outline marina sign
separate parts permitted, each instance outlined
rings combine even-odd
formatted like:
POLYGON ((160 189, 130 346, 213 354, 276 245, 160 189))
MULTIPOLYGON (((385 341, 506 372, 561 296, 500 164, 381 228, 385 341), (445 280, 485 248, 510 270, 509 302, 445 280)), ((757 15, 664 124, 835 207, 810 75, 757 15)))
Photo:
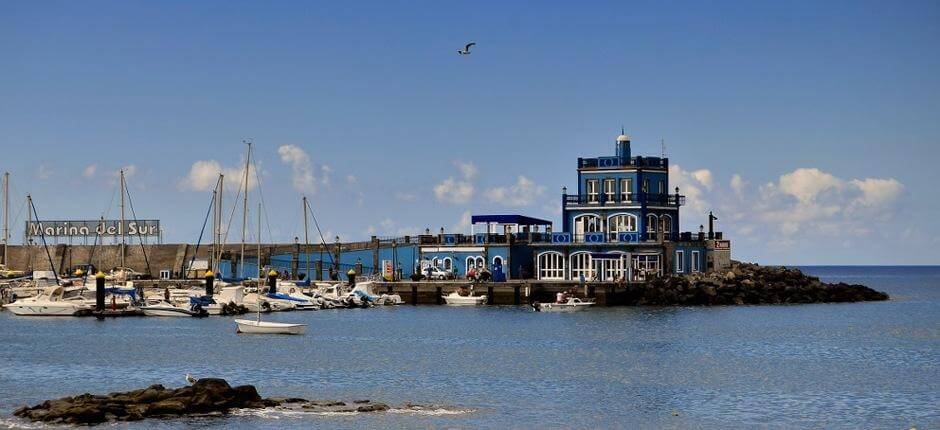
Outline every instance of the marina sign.
POLYGON ((125 220, 122 225, 121 220, 73 220, 69 221, 26 221, 26 237, 32 237, 44 235, 48 237, 92 237, 99 236, 106 237, 123 236, 138 236, 157 237, 160 233, 160 220, 125 220))

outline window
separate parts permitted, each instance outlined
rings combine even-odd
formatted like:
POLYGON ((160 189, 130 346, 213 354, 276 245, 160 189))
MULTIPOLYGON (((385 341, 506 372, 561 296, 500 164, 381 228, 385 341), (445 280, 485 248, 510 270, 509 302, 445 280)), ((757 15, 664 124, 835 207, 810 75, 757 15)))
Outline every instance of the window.
POLYGON ((588 201, 590 203, 597 203, 599 194, 598 187, 598 180, 588 180, 586 183, 587 187, 588 201))
POLYGON ((615 282, 627 279, 629 266, 628 257, 626 253, 620 253, 620 257, 616 259, 607 259, 599 261, 601 273, 603 277, 602 281, 611 282, 615 282))
POLYGON ((475 259, 475 264, 477 269, 482 269, 484 268, 486 264, 485 259, 481 256, 477 256, 475 259))
POLYGON ((615 189, 616 183, 616 179, 604 179, 604 192, 606 201, 614 201, 616 193, 615 189))
POLYGON ((586 233, 598 232, 602 231, 601 219, 598 215, 592 214, 576 216, 574 220, 575 228, 575 234, 577 237, 586 233))
POLYGON ((672 221, 672 219, 670 215, 664 215, 660 218, 661 230, 664 233, 671 233, 672 221))
POLYGON ((658 276, 660 268, 659 263, 659 255, 639 254, 634 254, 632 257, 632 280, 637 281, 645 281, 649 277, 658 276))
POLYGON ((472 269, 475 267, 475 257, 470 256, 472 257, 467 257, 466 260, 465 273, 467 273, 472 269))
POLYGON ((592 265, 592 259, 590 253, 586 252, 580 252, 571 255, 571 279, 579 281, 582 277, 587 281, 592 280, 594 276, 594 271, 592 265))
POLYGON ((442 269, 446 271, 450 271, 452 268, 452 259, 446 256, 443 260, 443 265, 442 269))
POLYGON ((565 277, 565 260, 562 254, 557 252, 546 252, 539 255, 537 259, 537 273, 538 279, 553 280, 563 280, 565 277))
POLYGON ((608 227, 611 240, 618 240, 618 234, 622 232, 637 232, 636 218, 634 215, 628 214, 619 214, 611 216, 608 220, 608 227))
POLYGON ((650 183, 649 179, 644 179, 642 183, 642 190, 640 190, 644 193, 649 193, 650 183))
POLYGON ((692 251, 691 254, 691 272, 699 272, 699 251, 692 251))
POLYGON ((664 180, 660 180, 658 183, 658 193, 661 194, 665 194, 666 192, 666 187, 665 182, 664 180))
POLYGON ((621 179, 620 189, 621 201, 628 202, 632 200, 632 179, 628 178, 624 178, 626 179, 621 179))
POLYGON ((683 273, 684 271, 684 251, 679 250, 681 251, 676 251, 675 265, 675 269, 676 273, 683 273))
POLYGON ((657 240, 657 226, 658 220, 657 216, 653 214, 648 214, 646 221, 646 228, 647 238, 650 240, 657 240))

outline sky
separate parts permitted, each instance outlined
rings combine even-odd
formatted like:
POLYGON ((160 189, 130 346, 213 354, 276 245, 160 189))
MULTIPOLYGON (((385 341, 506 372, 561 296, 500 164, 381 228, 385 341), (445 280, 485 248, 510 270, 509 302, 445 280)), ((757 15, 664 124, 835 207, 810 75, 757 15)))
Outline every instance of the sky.
MULTIPOLYGON (((680 216, 683 230, 696 231, 710 209, 718 216, 717 228, 733 241, 733 258, 767 264, 940 264, 940 173, 940 3, 933 1, 879 2, 538 2, 344 2, 123 1, 51 2, 0 2, 0 169, 11 173, 15 242, 21 240, 24 195, 32 194, 41 219, 115 218, 116 172, 124 167, 138 218, 161 219, 165 242, 196 242, 218 171, 227 173, 225 205, 231 210, 250 138, 259 179, 251 182, 251 207, 264 198, 263 241, 288 242, 303 234, 302 194, 307 196, 325 236, 352 240, 436 230, 469 232, 469 214, 516 213, 552 219, 560 227, 561 187, 576 187, 576 158, 613 154, 615 138, 624 126, 636 155, 660 155, 664 141, 673 181, 689 199, 680 216), (455 52, 469 41, 477 43, 468 57, 455 52)), ((229 241, 240 235, 240 215, 235 216, 229 241)))

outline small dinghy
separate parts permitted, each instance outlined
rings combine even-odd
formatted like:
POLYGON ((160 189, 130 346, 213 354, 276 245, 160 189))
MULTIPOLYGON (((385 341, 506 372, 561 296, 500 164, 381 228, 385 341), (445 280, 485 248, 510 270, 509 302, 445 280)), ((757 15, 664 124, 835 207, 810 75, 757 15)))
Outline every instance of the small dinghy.
POLYGON ((536 302, 531 305, 536 312, 572 312, 581 311, 587 309, 596 303, 593 301, 584 301, 578 298, 569 298, 566 302, 546 303, 542 303, 536 302))
POLYGON ((298 324, 271 322, 256 320, 235 319, 237 326, 237 333, 258 334, 283 334, 296 335, 305 334, 307 324, 298 324))
POLYGON ((478 296, 474 296, 471 294, 461 295, 459 291, 455 291, 447 295, 442 296, 446 304, 452 306, 477 306, 485 304, 487 299, 487 295, 478 296))

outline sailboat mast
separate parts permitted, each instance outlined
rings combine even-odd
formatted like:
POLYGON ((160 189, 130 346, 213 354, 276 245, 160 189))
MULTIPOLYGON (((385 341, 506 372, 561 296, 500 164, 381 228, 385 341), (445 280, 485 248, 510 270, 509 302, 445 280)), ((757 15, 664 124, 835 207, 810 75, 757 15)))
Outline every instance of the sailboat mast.
POLYGON ((257 267, 259 278, 258 277, 260 283, 264 277, 262 274, 261 255, 261 236, 262 206, 260 202, 258 204, 258 224, 257 247, 257 267))
POLYGON ((246 231, 248 211, 248 194, 249 172, 251 153, 251 142, 245 142, 248 146, 248 150, 246 158, 244 181, 243 215, 241 246, 240 261, 239 265, 240 271, 240 277, 244 278, 245 251, 246 245, 246 231))
POLYGON ((217 273, 220 266, 221 258, 223 251, 222 235, 223 213, 222 215, 223 207, 224 183, 224 174, 219 174, 219 190, 217 200, 217 211, 218 227, 216 232, 218 247, 216 256, 214 257, 215 265, 213 268, 213 273, 217 273))
POLYGON ((8 264, 8 253, 9 231, 9 172, 4 172, 3 191, 4 195, 3 210, 4 221, 3 232, 3 264, 8 264))
POLYGON ((125 257, 125 247, 126 243, 125 224, 125 183, 124 170, 120 169, 120 187, 121 199, 120 201, 121 217, 120 229, 121 233, 121 271, 125 270, 126 266, 125 257))
MULTIPOLYGON (((30 228, 28 228, 24 236, 24 245, 27 245, 27 253, 28 257, 27 268, 31 272, 33 268, 32 263, 32 251, 31 247, 32 243, 30 228)), ((28 209, 27 213, 27 226, 30 226, 33 222, 32 211, 28 209)), ((31 195, 27 195, 27 202, 28 208, 32 207, 31 195)))
POLYGON ((305 277, 309 284, 310 280, 310 260, 309 237, 308 229, 307 208, 307 200, 306 196, 303 196, 302 203, 303 203, 304 223, 305 250, 306 261, 305 266, 305 277))

